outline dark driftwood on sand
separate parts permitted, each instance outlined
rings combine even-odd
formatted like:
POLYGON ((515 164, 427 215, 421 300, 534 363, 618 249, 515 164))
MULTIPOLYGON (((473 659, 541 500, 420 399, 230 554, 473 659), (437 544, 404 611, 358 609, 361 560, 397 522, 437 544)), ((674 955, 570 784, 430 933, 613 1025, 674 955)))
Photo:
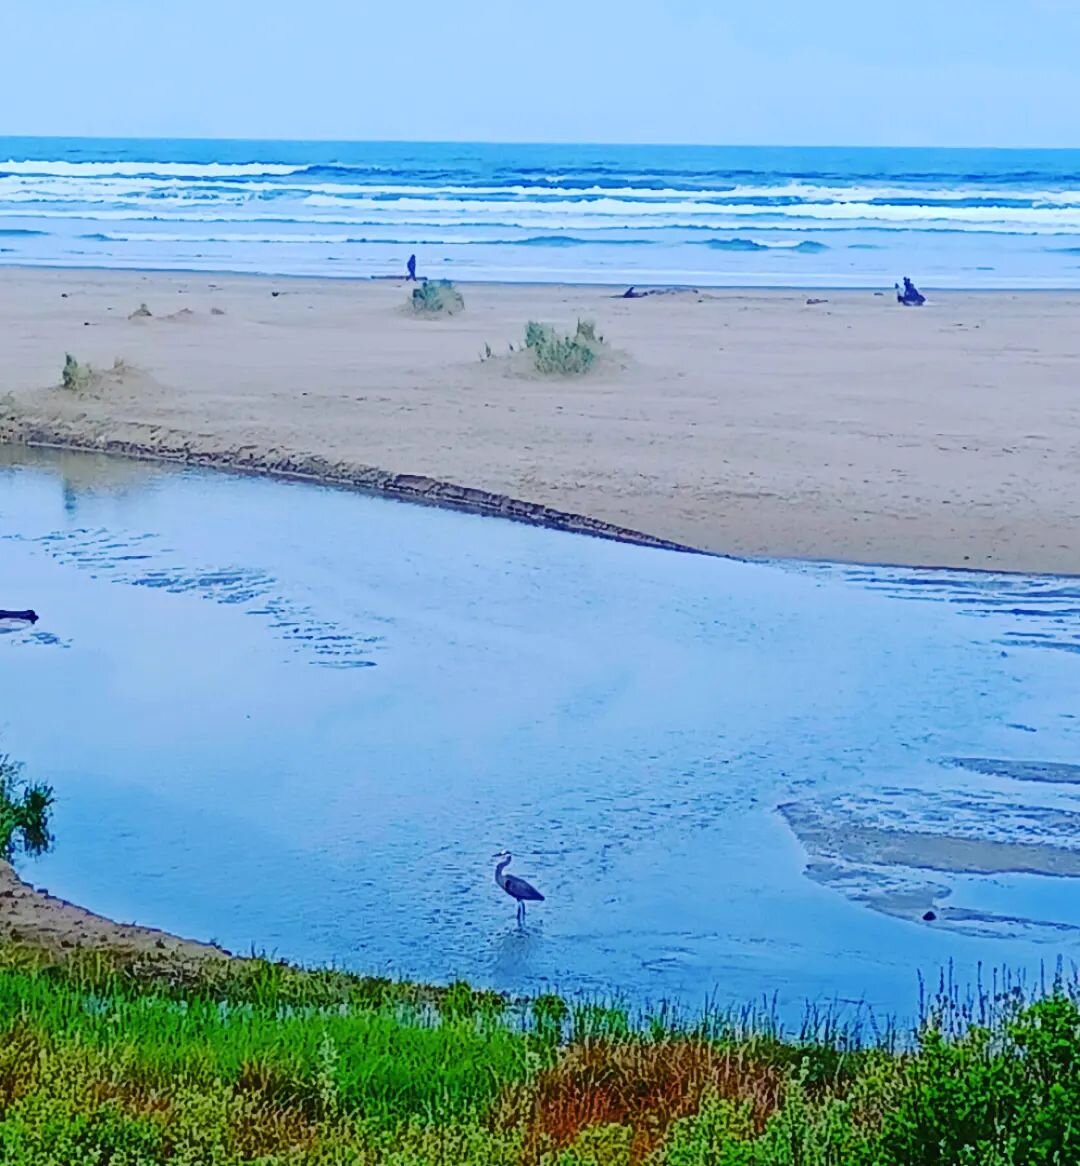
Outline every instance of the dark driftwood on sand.
POLYGON ((35 611, 29 609, 20 611, 14 610, 6 610, 0 609, 0 620, 5 619, 10 619, 27 621, 33 623, 37 621, 38 617, 35 611))
POLYGON ((666 287, 647 289, 640 292, 635 285, 631 285, 625 292, 616 294, 613 298, 626 299, 644 298, 650 296, 688 294, 700 294, 696 288, 682 287, 666 287))

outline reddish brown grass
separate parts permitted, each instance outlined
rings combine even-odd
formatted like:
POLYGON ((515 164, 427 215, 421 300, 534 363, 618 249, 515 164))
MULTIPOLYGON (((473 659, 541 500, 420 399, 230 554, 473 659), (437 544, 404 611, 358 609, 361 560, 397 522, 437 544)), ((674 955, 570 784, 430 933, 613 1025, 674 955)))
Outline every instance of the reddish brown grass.
POLYGON ((585 1127, 611 1123, 629 1126, 634 1132, 632 1162, 641 1162, 660 1144, 673 1120, 698 1112, 706 1093, 749 1105, 753 1124, 758 1131, 783 1102, 784 1070, 743 1048, 725 1048, 689 1038, 655 1042, 644 1040, 594 1041, 568 1047, 555 1066, 542 1072, 533 1084, 504 1099, 501 1120, 526 1125, 525 1163, 537 1162, 543 1150, 570 1145, 585 1127))
POLYGON ((319 1140, 319 1131, 308 1115, 295 1106, 284 1106, 248 1099, 246 1103, 231 1107, 229 1117, 227 1143, 230 1151, 243 1161, 262 1158, 285 1153, 311 1150, 319 1140))

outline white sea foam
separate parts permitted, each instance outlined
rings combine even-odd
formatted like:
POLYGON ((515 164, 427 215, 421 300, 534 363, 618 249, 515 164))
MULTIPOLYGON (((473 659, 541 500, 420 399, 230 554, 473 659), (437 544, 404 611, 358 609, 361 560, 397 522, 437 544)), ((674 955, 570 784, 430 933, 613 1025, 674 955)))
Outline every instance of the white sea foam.
POLYGON ((272 163, 202 163, 141 161, 123 162, 84 162, 21 160, 10 159, 0 163, 0 172, 14 174, 67 176, 72 177, 122 175, 163 175, 194 178, 239 177, 254 175, 286 175, 304 171, 307 166, 272 163))
MULTIPOLYGON (((224 186, 214 183, 211 176, 199 176, 199 180, 176 175, 160 176, 134 171, 129 175, 73 173, 69 176, 47 175, 0 174, 0 201, 31 193, 42 199, 75 200, 142 195, 181 190, 193 196, 243 200, 253 195, 303 195, 348 198, 420 198, 426 201, 451 198, 512 200, 519 199, 545 203, 559 200, 612 198, 632 202, 666 202, 686 200, 702 204, 748 200, 793 200, 798 204, 856 205, 873 201, 896 205, 968 202, 981 199, 989 209, 1009 210, 1009 203, 1028 202, 1035 208, 1080 206, 1080 190, 990 190, 978 187, 830 186, 793 182, 780 185, 740 185, 702 189, 633 186, 607 187, 598 186, 570 187, 547 184, 527 184, 473 186, 460 184, 439 185, 310 181, 246 181, 224 186)), ((284 168, 282 174, 296 175, 299 168, 284 168)))
MULTIPOLYGON (((368 243, 405 243, 401 240, 358 237, 350 234, 322 234, 299 231, 288 233, 265 233, 216 231, 210 234, 187 234, 147 231, 108 231, 82 236, 89 241, 136 243, 161 243, 191 245, 220 244, 325 245, 338 245, 368 243)), ((522 241, 506 239, 476 239, 467 235, 458 234, 408 240, 410 245, 442 245, 465 244, 481 241, 495 244, 522 241)))
POLYGON ((591 205, 552 208, 464 205, 449 210, 437 204, 424 204, 404 213, 384 204, 314 207, 322 213, 256 213, 244 206, 231 211, 218 205, 201 213, 191 208, 202 204, 190 199, 120 209, 82 204, 67 208, 29 206, 1 208, 3 218, 68 220, 87 223, 123 221, 177 223, 279 223, 360 228, 398 228, 403 232, 426 228, 483 227, 546 233, 589 231, 741 231, 759 229, 820 232, 855 230, 946 232, 1044 236, 1080 235, 1080 208, 1067 213, 1048 212, 1040 218, 1035 211, 1006 218, 978 213, 981 208, 968 209, 966 213, 942 214, 940 208, 901 208, 853 207, 835 214, 814 213, 814 208, 723 207, 710 211, 695 207, 662 207, 649 214, 586 210, 591 205))
POLYGON ((273 222, 398 229, 486 227, 546 233, 595 230, 711 229, 716 231, 784 228, 793 231, 849 229, 943 231, 1025 235, 1080 234, 1080 190, 1004 188, 970 182, 950 188, 938 183, 854 182, 847 184, 792 179, 781 182, 715 183, 705 190, 633 185, 573 187, 564 174, 538 175, 534 181, 471 186, 457 181, 439 185, 379 180, 377 168, 344 170, 336 182, 321 168, 270 162, 238 163, 11 161, 0 165, 0 215, 75 218, 90 222, 129 221, 253 223, 273 222), (373 181, 359 180, 366 171, 373 181))
MULTIPOLYGON (((212 221, 257 221, 272 218, 298 222, 414 224, 419 220, 444 225, 488 223, 533 230, 672 227, 710 227, 721 229, 749 221, 769 225, 812 223, 816 229, 851 228, 954 230, 1025 234, 1080 232, 1080 205, 1055 204, 1030 207, 883 204, 863 201, 806 202, 790 205, 729 202, 715 203, 675 191, 678 197, 622 197, 610 191, 594 196, 548 194, 542 198, 489 198, 476 195, 452 196, 445 189, 420 196, 403 194, 391 188, 352 197, 297 188, 295 198, 260 200, 243 188, 225 192, 210 192, 178 183, 153 190, 82 184, 77 188, 5 187, 0 179, 0 214, 15 215, 24 210, 44 216, 212 221), (204 206, 206 214, 193 213, 204 206)), ((279 193, 272 187, 259 193, 279 193)))

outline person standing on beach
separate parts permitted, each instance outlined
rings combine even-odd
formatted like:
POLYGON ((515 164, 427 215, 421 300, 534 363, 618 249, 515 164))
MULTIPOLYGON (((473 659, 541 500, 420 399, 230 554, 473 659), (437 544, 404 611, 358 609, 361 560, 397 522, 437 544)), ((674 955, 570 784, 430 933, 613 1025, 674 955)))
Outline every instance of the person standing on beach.
POLYGON ((415 254, 411 254, 407 262, 407 279, 411 281, 416 281, 416 258, 415 254))

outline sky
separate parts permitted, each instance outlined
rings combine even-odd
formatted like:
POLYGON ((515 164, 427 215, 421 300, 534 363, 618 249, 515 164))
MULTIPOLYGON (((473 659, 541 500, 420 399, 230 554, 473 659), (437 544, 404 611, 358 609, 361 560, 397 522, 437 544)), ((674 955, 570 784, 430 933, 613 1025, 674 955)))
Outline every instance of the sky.
POLYGON ((341 140, 425 140, 755 144, 1080 147, 1080 0, 648 0, 230 0, 153 3, 146 0, 0 0, 0 135, 313 138, 341 140))

